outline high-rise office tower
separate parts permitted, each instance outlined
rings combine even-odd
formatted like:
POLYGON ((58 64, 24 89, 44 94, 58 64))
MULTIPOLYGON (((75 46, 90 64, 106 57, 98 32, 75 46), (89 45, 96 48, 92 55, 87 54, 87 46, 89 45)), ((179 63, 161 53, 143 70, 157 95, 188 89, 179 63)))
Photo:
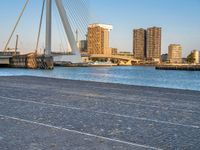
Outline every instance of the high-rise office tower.
POLYGON ((161 28, 159 27, 151 27, 153 28, 148 28, 147 31, 147 59, 149 60, 156 61, 160 61, 161 53, 161 28))
POLYGON ((88 28, 88 53, 91 54, 98 54, 111 55, 112 53, 112 51, 110 47, 109 46, 109 33, 112 29, 113 27, 111 25, 99 24, 90 24, 88 28))
POLYGON ((134 58, 144 60, 146 56, 146 30, 141 28, 139 29, 137 29, 133 30, 133 50, 134 58))

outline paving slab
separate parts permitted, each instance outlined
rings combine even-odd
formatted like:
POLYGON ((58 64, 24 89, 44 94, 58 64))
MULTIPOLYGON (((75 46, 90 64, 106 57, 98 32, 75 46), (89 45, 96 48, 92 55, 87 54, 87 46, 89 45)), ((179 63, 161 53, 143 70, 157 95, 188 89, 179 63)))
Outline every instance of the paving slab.
POLYGON ((96 149, 101 150, 114 149, 118 150, 141 149, 177 149, 198 150, 200 146, 200 92, 195 91, 136 86, 80 81, 22 76, 20 77, 0 77, 0 149, 4 150, 17 149, 15 150, 32 149, 47 149, 92 150, 96 149))

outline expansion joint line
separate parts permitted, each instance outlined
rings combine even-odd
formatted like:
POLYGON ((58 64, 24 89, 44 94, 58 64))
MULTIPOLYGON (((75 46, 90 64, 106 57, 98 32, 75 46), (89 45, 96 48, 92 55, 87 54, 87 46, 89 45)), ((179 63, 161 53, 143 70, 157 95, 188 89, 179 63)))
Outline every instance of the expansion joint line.
POLYGON ((41 123, 33 121, 23 119, 15 117, 14 117, 3 115, 0 114, 0 118, 1 120, 4 119, 9 119, 22 122, 31 124, 35 124, 36 125, 45 127, 63 131, 77 134, 83 135, 91 137, 105 140, 119 143, 128 145, 133 146, 149 149, 154 150, 162 150, 162 149, 149 146, 145 145, 143 145, 135 143, 124 141, 116 139, 114 139, 102 136, 97 135, 84 132, 73 130, 61 127, 58 127, 53 125, 41 123))

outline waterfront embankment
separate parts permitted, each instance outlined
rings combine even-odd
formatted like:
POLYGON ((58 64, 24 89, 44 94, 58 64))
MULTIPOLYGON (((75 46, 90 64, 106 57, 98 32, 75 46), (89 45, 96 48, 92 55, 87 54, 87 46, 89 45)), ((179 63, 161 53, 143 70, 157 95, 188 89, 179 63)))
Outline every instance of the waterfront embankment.
POLYGON ((200 146, 200 120, 199 116, 200 112, 200 92, 187 90, 180 90, 160 88, 113 84, 94 82, 80 81, 22 76, 20 77, 0 77, 0 149, 13 149, 17 150, 26 149, 53 149, 85 149, 89 150, 98 149, 120 150, 124 149, 129 150, 138 149, 186 149, 197 150, 200 146))
POLYGON ((187 65, 183 64, 180 64, 182 65, 158 65, 157 64, 156 69, 161 70, 178 70, 193 71, 200 71, 200 65, 191 65, 185 64, 187 65))

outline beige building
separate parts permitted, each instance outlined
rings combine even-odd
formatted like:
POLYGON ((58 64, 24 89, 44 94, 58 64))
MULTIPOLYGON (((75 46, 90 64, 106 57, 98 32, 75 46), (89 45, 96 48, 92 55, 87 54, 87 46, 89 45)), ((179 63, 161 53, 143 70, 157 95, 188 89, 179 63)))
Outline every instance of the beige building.
POLYGON ((194 55, 196 65, 197 64, 199 64, 199 51, 197 50, 193 50, 192 54, 193 52, 194 55))
POLYGON ((141 28, 139 29, 137 29, 133 30, 133 50, 134 58, 144 60, 146 56, 146 30, 141 28))
POLYGON ((146 52, 147 56, 147 60, 158 61, 160 62, 161 52, 161 28, 159 27, 151 27, 153 28, 148 28, 147 31, 147 54, 146 52))
POLYGON ((170 46, 169 44, 168 51, 168 59, 170 63, 182 63, 182 48, 180 44, 171 44, 170 46))
POLYGON ((90 54, 98 54, 111 55, 112 53, 112 51, 110 47, 109 46, 109 35, 110 31, 114 28, 110 25, 100 24, 90 24, 88 28, 88 41, 87 46, 89 55, 90 54))

